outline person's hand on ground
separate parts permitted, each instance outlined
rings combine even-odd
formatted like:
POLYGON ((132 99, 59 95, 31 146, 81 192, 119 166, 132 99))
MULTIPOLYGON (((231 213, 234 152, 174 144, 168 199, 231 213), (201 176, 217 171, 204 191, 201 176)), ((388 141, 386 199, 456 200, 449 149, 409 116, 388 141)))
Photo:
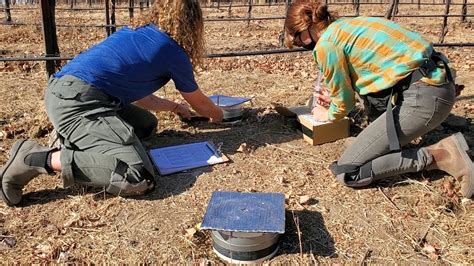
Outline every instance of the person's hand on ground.
POLYGON ((191 119, 191 111, 188 106, 187 106, 183 104, 176 103, 176 107, 172 110, 172 112, 182 117, 184 117, 188 119, 191 119))
POLYGON ((218 108, 218 111, 216 111, 213 117, 210 117, 210 122, 213 123, 218 124, 222 123, 223 119, 223 112, 221 108, 218 108))

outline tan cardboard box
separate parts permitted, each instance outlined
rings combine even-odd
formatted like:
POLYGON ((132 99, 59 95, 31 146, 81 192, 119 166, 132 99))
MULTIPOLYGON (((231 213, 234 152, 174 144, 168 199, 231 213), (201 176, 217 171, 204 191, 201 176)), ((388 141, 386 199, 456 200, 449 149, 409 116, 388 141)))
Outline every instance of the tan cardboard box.
POLYGON ((275 106, 276 111, 284 116, 291 117, 296 117, 301 127, 300 130, 303 134, 303 138, 308 142, 313 145, 317 145, 329 142, 348 137, 350 133, 349 130, 350 123, 348 118, 345 118, 339 121, 335 122, 322 122, 316 121, 312 115, 309 107, 305 106, 291 107, 275 106))

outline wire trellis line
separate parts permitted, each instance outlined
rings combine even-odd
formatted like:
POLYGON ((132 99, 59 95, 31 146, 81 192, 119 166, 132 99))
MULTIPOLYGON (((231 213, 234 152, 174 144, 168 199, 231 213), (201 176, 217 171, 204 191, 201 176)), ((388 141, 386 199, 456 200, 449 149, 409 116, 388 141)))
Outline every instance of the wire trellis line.
MULTIPOLYGON (((5 0, 5 5, 2 6, 5 13, 5 21, 0 25, 17 26, 31 26, 42 27, 46 50, 44 58, 40 57, 24 58, 0 58, 0 61, 24 61, 30 59, 36 61, 46 61, 47 71, 50 76, 54 72, 55 64, 57 68, 61 57, 57 40, 57 28, 100 28, 105 29, 107 38, 118 29, 129 25, 116 23, 116 10, 128 10, 130 22, 133 18, 134 9, 139 9, 141 13, 145 8, 150 9, 149 0, 146 1, 146 7, 143 1, 140 1, 140 5, 136 8, 134 1, 130 0, 128 6, 117 6, 118 0, 108 0, 104 2, 105 6, 92 5, 92 1, 89 1, 89 7, 79 6, 73 6, 78 3, 74 0, 70 0, 70 7, 66 6, 56 6, 55 1, 45 0, 39 0, 39 5, 35 5, 29 8, 23 8, 23 10, 32 9, 41 11, 42 23, 15 21, 12 20, 10 11, 14 9, 10 5, 10 0, 5 0), (91 11, 95 10, 100 11, 105 11, 105 23, 99 24, 93 24, 97 22, 82 24, 68 24, 68 20, 61 19, 62 24, 56 24, 55 17, 56 11, 87 11, 91 11)), ((474 14, 467 14, 468 7, 474 3, 467 3, 468 0, 459 0, 463 3, 455 3, 451 0, 443 0, 443 3, 435 3, 436 0, 431 4, 426 2, 422 3, 421 0, 408 2, 408 0, 380 0, 378 4, 367 0, 341 0, 345 2, 335 3, 335 0, 324 0, 329 6, 343 6, 349 4, 354 8, 356 14, 348 14, 340 16, 349 18, 358 17, 360 13, 360 6, 365 5, 378 5, 384 8, 389 7, 385 15, 366 15, 372 17, 384 17, 388 19, 401 18, 437 18, 442 19, 442 29, 438 42, 438 46, 448 46, 453 47, 474 46, 469 41, 462 43, 444 43, 444 39, 448 30, 448 18, 461 18, 460 22, 467 22, 466 18, 474 17, 474 14), (422 5, 445 5, 444 14, 411 14, 403 15, 398 13, 398 5, 417 5, 420 10, 422 5), (450 6, 462 6, 460 14, 449 14, 450 6)), ((233 5, 232 1, 222 4, 218 0, 217 7, 220 10, 228 9, 229 16, 216 16, 208 17, 204 19, 206 23, 217 22, 233 22, 246 21, 248 26, 251 21, 260 21, 283 20, 286 16, 277 14, 273 16, 257 17, 252 16, 252 7, 272 7, 272 2, 262 4, 249 1, 245 4, 239 4, 233 5), (248 7, 247 16, 245 17, 240 16, 236 17, 231 17, 231 8, 248 7)), ((220 57, 245 56, 271 54, 293 52, 298 52, 298 49, 293 50, 277 49, 278 50, 254 51, 241 51, 206 55, 210 58, 220 57)), ((281 4, 287 12, 291 1, 287 0, 281 4)), ((280 35, 280 46, 282 46, 281 37, 286 29, 284 28, 280 35)), ((204 8, 216 8, 213 2, 211 7, 204 5, 204 8)), ((73 57, 69 56, 63 60, 69 60, 73 57)))
MULTIPOLYGON (((211 18, 205 19, 205 21, 212 22, 216 22, 225 21, 229 22, 234 21, 234 22, 241 21, 253 21, 276 20, 282 20, 286 18, 283 16, 276 17, 263 17, 241 18, 211 18)), ((427 14, 425 15, 399 15, 393 16, 399 18, 436 18, 445 18, 452 17, 450 18, 463 17, 474 17, 474 14, 459 15, 455 14, 427 14)), ((107 25, 105 24, 81 24, 71 25, 61 24, 57 24, 56 27, 59 28, 100 28, 125 27, 130 25, 124 24, 107 25)), ((42 26, 42 23, 35 23, 13 22, 9 22, 1 21, 0 25, 11 26, 42 26)), ((367 15, 370 17, 385 17, 382 15, 367 15)), ((340 16, 343 17, 357 17, 359 16, 353 15, 340 16)))
MULTIPOLYGON (((73 12, 78 11, 104 11, 104 8, 56 8, 55 11, 69 11, 73 12)), ((9 7, 11 8, 4 7, 0 7, 0 11, 10 10, 11 11, 17 11, 40 10, 40 6, 36 7, 9 7)), ((420 3, 415 2, 411 3, 398 3, 398 5, 402 5, 429 6, 445 6, 445 3, 420 3)), ((284 6, 284 3, 279 3, 275 4, 252 4, 252 7, 279 7, 284 6)), ((250 5, 222 5, 218 8, 224 9, 229 8, 248 8, 250 5)), ((358 5, 379 5, 383 6, 389 4, 389 2, 382 2, 384 3, 376 2, 359 2, 358 5)), ((151 7, 145 7, 135 6, 131 7, 127 6, 125 7, 116 7, 116 10, 129 10, 130 8, 137 9, 148 9, 151 7)), ((354 2, 342 2, 338 3, 328 3, 327 6, 333 6, 354 5, 354 2)), ((450 6, 469 6, 474 5, 474 3, 465 3, 467 4, 459 3, 451 3, 450 6)), ((217 7, 207 6, 203 6, 202 9, 217 9, 217 7)))
MULTIPOLYGON (((308 50, 301 48, 296 48, 294 49, 282 49, 266 50, 244 51, 238 51, 223 53, 212 53, 205 56, 207 58, 223 58, 228 57, 251 56, 266 55, 279 54, 283 54, 301 52, 308 52, 308 50)), ((0 58, 0 62, 28 61, 65 61, 72 60, 75 56, 40 56, 36 57, 6 57, 0 58)), ((464 43, 434 43, 433 46, 438 47, 474 47, 474 42, 468 42, 464 43)))

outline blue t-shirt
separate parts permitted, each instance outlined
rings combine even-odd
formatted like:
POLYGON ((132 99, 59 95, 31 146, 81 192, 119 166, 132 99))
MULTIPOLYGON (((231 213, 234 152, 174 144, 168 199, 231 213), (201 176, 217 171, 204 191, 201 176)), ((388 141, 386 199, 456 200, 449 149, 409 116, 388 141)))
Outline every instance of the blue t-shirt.
POLYGON ((100 43, 80 54, 62 68, 54 77, 58 78, 67 75, 72 75, 84 81, 102 91, 121 100, 125 104, 138 100, 151 94, 166 84, 170 79, 174 81, 177 90, 184 92, 194 92, 198 87, 195 80, 191 62, 184 49, 165 33, 160 30, 154 25, 150 24, 136 29, 124 28, 118 31, 100 43))

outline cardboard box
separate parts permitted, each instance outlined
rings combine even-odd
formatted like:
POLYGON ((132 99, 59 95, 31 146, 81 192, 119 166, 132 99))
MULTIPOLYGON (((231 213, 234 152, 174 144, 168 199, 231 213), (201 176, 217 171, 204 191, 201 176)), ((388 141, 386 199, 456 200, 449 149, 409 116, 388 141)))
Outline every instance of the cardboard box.
POLYGON ((350 133, 349 130, 350 123, 348 118, 343 119, 335 122, 322 122, 316 121, 312 115, 309 107, 305 106, 291 107, 275 106, 275 110, 282 115, 288 117, 296 117, 299 124, 299 131, 301 131, 303 135, 304 140, 308 142, 313 145, 317 145, 329 142, 348 137, 350 133))

